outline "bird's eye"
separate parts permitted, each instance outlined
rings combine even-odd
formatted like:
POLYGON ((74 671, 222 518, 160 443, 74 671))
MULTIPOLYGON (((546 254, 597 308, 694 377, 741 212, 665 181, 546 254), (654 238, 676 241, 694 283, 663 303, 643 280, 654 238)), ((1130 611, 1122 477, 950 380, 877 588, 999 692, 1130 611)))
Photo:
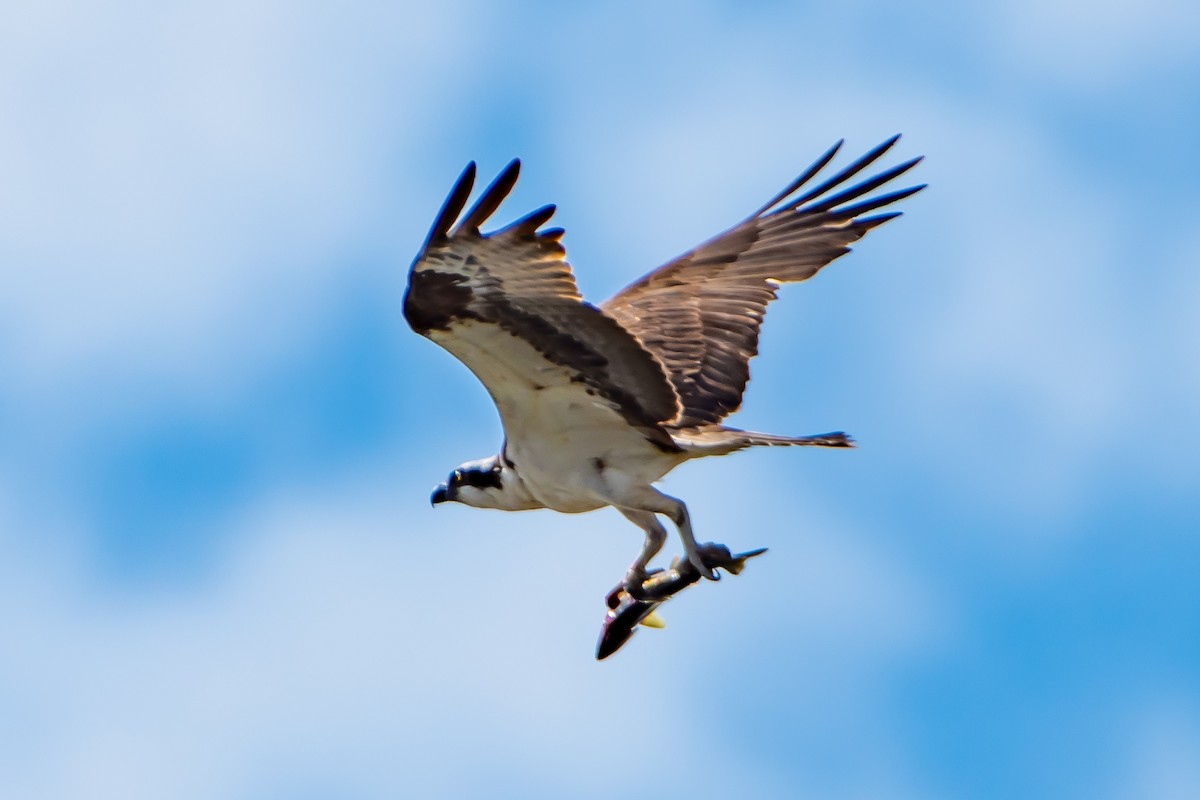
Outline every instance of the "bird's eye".
POLYGON ((452 474, 451 478, 453 483, 460 483, 463 477, 463 473, 461 469, 456 469, 452 474))

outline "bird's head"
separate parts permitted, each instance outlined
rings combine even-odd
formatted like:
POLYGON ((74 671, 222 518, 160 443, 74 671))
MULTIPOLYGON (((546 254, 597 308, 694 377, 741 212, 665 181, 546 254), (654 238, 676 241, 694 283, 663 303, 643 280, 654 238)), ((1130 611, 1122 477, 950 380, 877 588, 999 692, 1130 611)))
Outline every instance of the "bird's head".
POLYGON ((488 458, 465 462, 455 469, 446 480, 435 489, 431 497, 431 505, 436 505, 445 502, 457 502, 473 507, 518 510, 532 507, 526 492, 514 472, 503 464, 497 455, 488 458))

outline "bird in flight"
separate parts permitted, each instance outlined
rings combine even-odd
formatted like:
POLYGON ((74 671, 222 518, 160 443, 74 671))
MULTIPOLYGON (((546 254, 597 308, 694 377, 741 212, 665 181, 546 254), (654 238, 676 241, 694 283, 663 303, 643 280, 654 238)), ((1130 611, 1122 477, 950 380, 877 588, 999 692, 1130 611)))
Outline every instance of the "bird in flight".
POLYGON ((477 171, 472 161, 454 185, 410 271, 403 312, 411 328, 452 353, 481 380, 498 408, 506 438, 497 455, 460 464, 432 494, 431 501, 513 511, 546 508, 574 514, 612 506, 646 533, 644 544, 619 587, 636 596, 668 534, 658 515, 671 520, 682 540, 686 559, 704 578, 717 579, 697 542, 686 503, 657 489, 653 484, 685 461, 761 446, 851 447, 854 442, 842 431, 806 437, 748 432, 721 423, 741 405, 765 312, 782 284, 806 280, 850 249, 849 245, 900 212, 873 213, 922 190, 924 185, 869 196, 919 163, 920 157, 906 161, 847 188, 847 184, 892 148, 897 135, 826 179, 817 178, 842 146, 840 141, 784 189, 735 226, 642 277, 598 307, 581 298, 562 244, 563 228, 543 228, 556 209, 549 204, 487 234, 480 230, 516 184, 520 163, 514 159, 464 214, 477 171))

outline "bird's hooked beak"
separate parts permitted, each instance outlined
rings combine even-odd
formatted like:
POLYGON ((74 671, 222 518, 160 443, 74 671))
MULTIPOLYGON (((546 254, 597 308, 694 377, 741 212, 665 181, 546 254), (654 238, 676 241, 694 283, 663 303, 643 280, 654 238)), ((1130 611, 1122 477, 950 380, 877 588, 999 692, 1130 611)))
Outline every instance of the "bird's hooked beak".
POLYGON ((430 499, 431 507, 436 506, 437 504, 453 500, 454 498, 451 494, 447 483, 442 483, 433 492, 430 499))

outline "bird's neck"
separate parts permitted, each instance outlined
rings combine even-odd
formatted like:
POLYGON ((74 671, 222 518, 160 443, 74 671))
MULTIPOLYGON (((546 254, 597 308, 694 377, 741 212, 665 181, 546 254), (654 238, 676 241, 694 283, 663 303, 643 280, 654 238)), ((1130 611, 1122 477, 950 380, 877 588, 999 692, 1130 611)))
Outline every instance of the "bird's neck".
POLYGON ((507 510, 528 510, 544 508, 543 504, 535 499, 523 481, 516 466, 502 460, 501 484, 503 488, 500 494, 507 510))

